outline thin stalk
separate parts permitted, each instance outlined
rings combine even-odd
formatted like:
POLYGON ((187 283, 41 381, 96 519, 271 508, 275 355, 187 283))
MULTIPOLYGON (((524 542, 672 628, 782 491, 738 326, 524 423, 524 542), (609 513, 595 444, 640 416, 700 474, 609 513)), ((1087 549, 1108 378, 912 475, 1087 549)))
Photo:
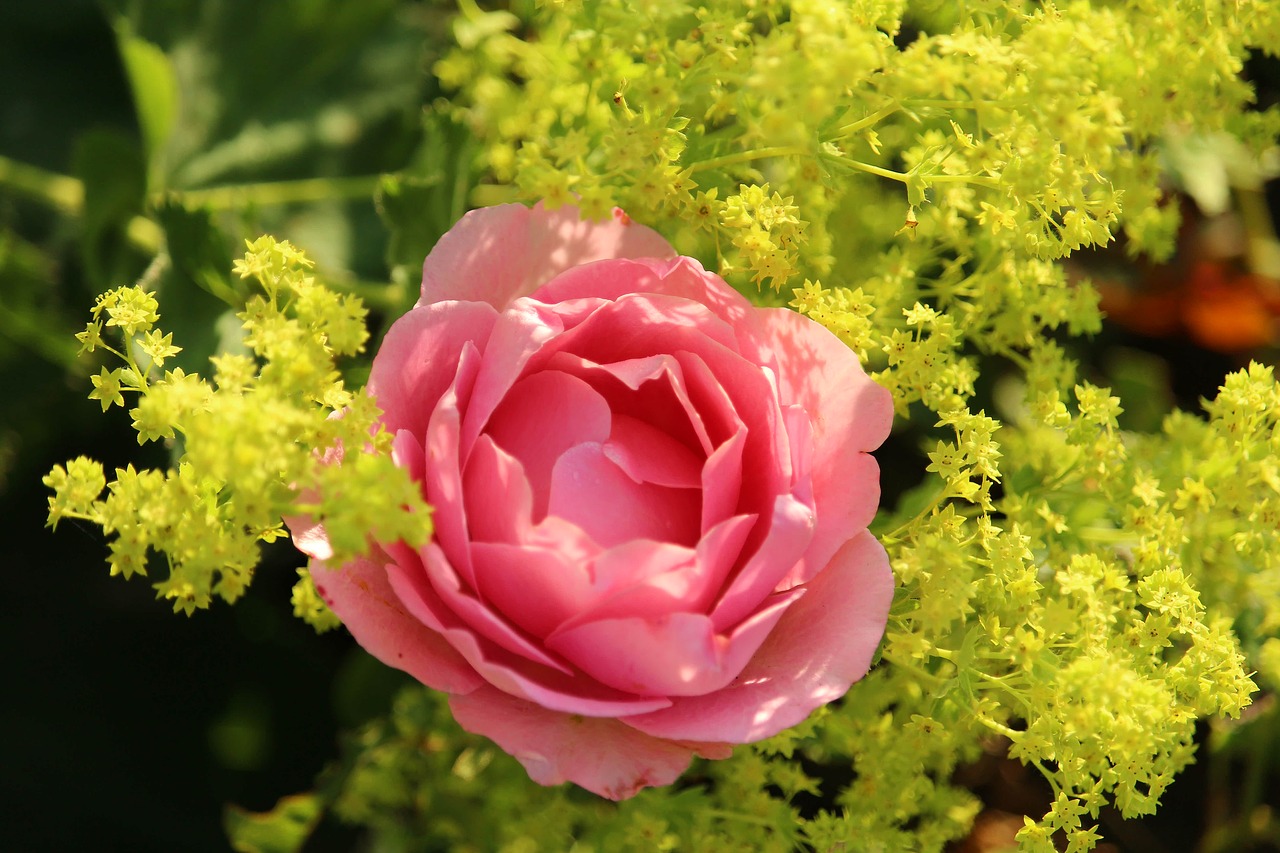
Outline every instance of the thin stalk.
POLYGON ((694 163, 690 168, 690 172, 696 172, 763 159, 788 156, 803 156, 812 153, 806 149, 798 146, 776 146, 767 148, 755 149, 722 156, 694 163))
POLYGON ((251 183, 187 190, 168 190, 156 199, 167 195, 191 206, 202 206, 217 210, 232 209, 247 205, 270 206, 340 199, 371 198, 376 191, 381 175, 327 178, 312 178, 284 181, 251 183))
POLYGON ((78 179, 48 171, 41 168, 0 156, 0 186, 8 187, 30 197, 44 202, 70 215, 79 215, 83 209, 84 199, 84 184, 78 179))

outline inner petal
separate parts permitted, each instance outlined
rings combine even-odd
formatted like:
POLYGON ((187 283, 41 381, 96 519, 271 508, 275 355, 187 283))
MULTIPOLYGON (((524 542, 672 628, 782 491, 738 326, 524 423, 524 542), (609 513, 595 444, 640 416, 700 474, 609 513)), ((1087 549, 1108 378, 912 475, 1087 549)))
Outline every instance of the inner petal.
POLYGON ((604 446, 605 454, 637 482, 647 482, 662 486, 685 488, 695 488, 700 486, 701 461, 687 446, 640 419, 628 415, 616 414, 613 419, 611 434, 604 446))
POLYGON ((640 420, 682 443, 694 454, 705 458, 715 446, 691 398, 683 376, 681 365, 669 353, 602 364, 568 352, 557 352, 548 362, 549 367, 569 373, 586 381, 604 397, 614 415, 623 414, 640 420))
POLYGON ((525 538, 532 523, 532 495, 527 476, 519 461, 504 451, 487 435, 481 435, 474 445, 463 475, 463 492, 468 528, 472 542, 518 542, 525 538))
POLYGON ((552 472, 548 513, 578 524, 602 547, 609 548, 634 539, 648 539, 690 546, 698 541, 700 517, 700 492, 696 489, 671 488, 635 481, 606 455, 602 443, 588 442, 569 449, 557 461, 552 472))
POLYGON ((518 460, 524 468, 533 496, 533 519, 540 519, 547 514, 553 468, 557 460, 567 449, 585 442, 604 442, 611 432, 611 410, 604 398, 582 379, 559 371, 544 371, 526 377, 515 383, 490 419, 486 432, 493 441, 518 460))

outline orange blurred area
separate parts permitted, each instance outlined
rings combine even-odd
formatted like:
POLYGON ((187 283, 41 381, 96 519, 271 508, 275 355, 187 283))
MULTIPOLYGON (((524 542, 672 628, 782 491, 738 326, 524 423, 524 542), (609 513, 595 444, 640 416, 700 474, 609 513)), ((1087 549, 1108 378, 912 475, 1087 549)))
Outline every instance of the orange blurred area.
POLYGON ((1108 318, 1141 335, 1149 337, 1185 337, 1200 347, 1224 353, 1237 353, 1273 345, 1280 341, 1280 281, 1242 270, 1230 261, 1201 261, 1192 265, 1184 277, 1170 283, 1163 277, 1144 277, 1139 288, 1104 280, 1096 282, 1102 298, 1101 305, 1108 318))

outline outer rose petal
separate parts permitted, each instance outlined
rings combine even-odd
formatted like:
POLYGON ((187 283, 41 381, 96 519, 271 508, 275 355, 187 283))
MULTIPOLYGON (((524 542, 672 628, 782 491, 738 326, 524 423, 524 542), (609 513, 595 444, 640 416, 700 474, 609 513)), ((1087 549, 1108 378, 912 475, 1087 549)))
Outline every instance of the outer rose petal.
POLYGON ((468 693, 484 683, 469 663, 448 644, 440 634, 430 629, 407 611, 388 581, 385 564, 368 559, 356 559, 337 570, 331 570, 318 560, 311 561, 311 569, 318 592, 363 648, 388 665, 407 672, 429 687, 451 693, 468 693))
POLYGON ((813 430, 812 486, 819 522, 802 567, 792 582, 803 583, 824 567, 851 531, 867 527, 874 516, 880 497, 878 468, 871 456, 853 451, 874 451, 889 434, 893 418, 891 393, 867 377, 854 353, 828 330, 789 309, 763 309, 756 315, 778 372, 780 390, 785 404, 798 404, 809 414, 813 430))
POLYGON ((687 740, 711 740, 739 743, 756 742, 800 722, 816 708, 843 695, 853 683, 865 675, 883 633, 893 592, 893 579, 886 552, 875 538, 864 531, 839 549, 831 562, 806 585, 808 592, 791 606, 737 680, 722 690, 704 696, 675 698, 671 708, 621 719, 629 725, 657 737, 687 740))
POLYGON ((487 686, 470 694, 450 697, 450 707, 457 722, 468 731, 488 737, 522 763, 533 780, 547 786, 569 781, 611 800, 627 799, 645 787, 669 785, 685 771, 695 754, 718 758, 728 757, 729 750, 724 744, 687 744, 651 737, 613 719, 571 715, 550 711, 487 686))
POLYGON ((540 204, 531 209, 519 204, 509 204, 470 211, 442 236, 424 262, 420 306, 452 299, 485 302, 500 310, 516 299, 529 294, 562 271, 597 260, 623 258, 672 258, 676 253, 656 231, 632 222, 616 210, 613 219, 603 223, 581 221, 579 211, 570 205, 550 212, 540 204))
POLYGON ((394 323, 383 340, 373 364, 368 387, 383 411, 382 424, 392 433, 405 428, 422 435, 435 405, 455 378, 459 355, 468 344, 483 352, 498 316, 490 307, 479 303, 451 303, 412 309, 394 323))
MULTIPOLYGON (((617 299, 636 292, 658 293, 690 299, 709 308, 724 321, 735 326, 742 324, 758 309, 743 296, 724 282, 719 276, 709 273, 693 258, 677 257, 669 260, 639 260, 653 275, 639 277, 639 283, 632 281, 630 276, 617 276, 608 268, 588 266, 569 275, 558 276, 536 291, 532 297, 548 303, 580 298, 598 298, 617 299)), ((668 258, 670 255, 655 255, 650 258, 668 258)), ((616 256, 638 258, 643 256, 616 256)))

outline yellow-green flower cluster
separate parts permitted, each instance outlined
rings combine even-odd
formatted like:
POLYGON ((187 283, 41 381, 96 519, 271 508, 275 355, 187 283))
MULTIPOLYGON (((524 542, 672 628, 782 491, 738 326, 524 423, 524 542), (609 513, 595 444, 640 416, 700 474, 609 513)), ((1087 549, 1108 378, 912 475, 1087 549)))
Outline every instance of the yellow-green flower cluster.
MULTIPOLYGON (((377 411, 372 399, 345 389, 334 359, 362 352, 366 339, 365 312, 357 299, 332 293, 306 273, 312 264, 292 245, 265 237, 251 244, 235 272, 255 280, 263 292, 250 296, 238 316, 244 324, 246 353, 225 353, 212 359, 212 381, 162 365, 181 350, 156 325, 160 320, 156 298, 139 287, 119 288, 100 296, 86 330, 78 335, 84 352, 105 352, 124 364, 93 377, 92 397, 106 409, 135 402, 130 411, 139 442, 162 441, 181 446, 180 462, 166 470, 118 469, 109 484, 100 464, 83 457, 57 467, 44 480, 55 491, 49 500, 51 526, 68 517, 98 524, 109 537, 111 574, 148 575, 162 562, 167 572, 155 584, 158 594, 186 614, 209 605, 214 595, 233 603, 249 583, 259 560, 259 544, 286 535, 281 518, 307 516, 324 519, 338 561, 366 551, 371 537, 425 542, 431 528, 419 490, 389 459, 387 436, 374 430, 377 411), (328 465, 323 455, 345 452, 356 464, 328 465)), ((321 629, 336 625, 304 571, 293 595, 296 613, 321 629)))

